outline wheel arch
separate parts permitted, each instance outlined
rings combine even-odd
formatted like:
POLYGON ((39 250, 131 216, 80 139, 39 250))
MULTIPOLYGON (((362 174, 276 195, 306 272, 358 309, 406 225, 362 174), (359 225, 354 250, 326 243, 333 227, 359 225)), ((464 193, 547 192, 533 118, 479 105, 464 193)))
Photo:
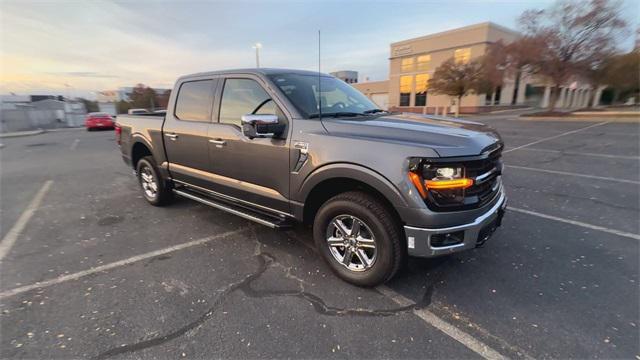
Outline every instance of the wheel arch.
POLYGON ((299 193, 304 205, 300 216, 305 223, 311 223, 321 205, 330 198, 338 194, 349 191, 360 190, 372 194, 384 203, 394 215, 399 222, 401 218, 395 206, 406 207, 407 204, 396 187, 387 179, 380 174, 368 168, 353 164, 346 163, 344 164, 331 164, 317 170, 308 177, 302 185, 299 193))
POLYGON ((138 161, 142 158, 146 156, 153 156, 153 148, 147 140, 141 137, 136 137, 134 141, 131 151, 131 164, 135 171, 138 161))

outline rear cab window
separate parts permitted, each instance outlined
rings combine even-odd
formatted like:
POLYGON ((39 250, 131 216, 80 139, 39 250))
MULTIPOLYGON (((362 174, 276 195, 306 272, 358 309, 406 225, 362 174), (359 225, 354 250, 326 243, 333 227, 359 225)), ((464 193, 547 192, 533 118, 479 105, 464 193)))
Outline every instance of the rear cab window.
POLYGON ((195 81, 189 81, 182 83, 179 89, 175 105, 174 116, 179 120, 206 122, 210 122, 214 96, 214 80, 197 80, 195 81))

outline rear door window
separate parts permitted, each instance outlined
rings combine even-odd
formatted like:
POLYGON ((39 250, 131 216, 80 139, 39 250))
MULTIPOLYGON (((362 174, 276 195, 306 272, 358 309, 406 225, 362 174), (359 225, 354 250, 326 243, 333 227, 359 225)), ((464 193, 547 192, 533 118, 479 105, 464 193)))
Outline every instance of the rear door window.
POLYGON ((195 81, 184 82, 180 87, 177 97, 174 114, 179 120, 209 122, 211 118, 211 113, 213 102, 213 80, 199 80, 195 81))

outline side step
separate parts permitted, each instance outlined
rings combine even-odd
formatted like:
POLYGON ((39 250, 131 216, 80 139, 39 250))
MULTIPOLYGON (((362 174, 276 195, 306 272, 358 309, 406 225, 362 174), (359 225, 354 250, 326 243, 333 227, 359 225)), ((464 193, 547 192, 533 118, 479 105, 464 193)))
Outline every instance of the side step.
POLYGON ((172 190, 174 193, 181 196, 201 203, 212 207, 238 216, 275 229, 286 229, 292 226, 291 222, 284 216, 270 215, 260 211, 250 209, 244 206, 233 204, 227 201, 215 199, 211 197, 185 187, 172 190))

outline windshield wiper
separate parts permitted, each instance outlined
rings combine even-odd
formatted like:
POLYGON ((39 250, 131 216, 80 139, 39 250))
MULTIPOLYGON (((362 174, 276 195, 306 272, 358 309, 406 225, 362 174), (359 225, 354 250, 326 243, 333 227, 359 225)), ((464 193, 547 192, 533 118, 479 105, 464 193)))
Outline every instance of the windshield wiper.
POLYGON ((385 113, 389 111, 387 111, 382 109, 376 109, 378 108, 369 110, 362 112, 365 114, 372 114, 376 113, 385 112, 385 113))
MULTIPOLYGON (((321 113, 322 117, 335 117, 333 118, 342 117, 349 117, 364 116, 369 115, 365 113, 351 112, 332 112, 330 113, 321 113)), ((320 113, 316 113, 309 115, 309 118, 316 118, 320 117, 320 113)))

